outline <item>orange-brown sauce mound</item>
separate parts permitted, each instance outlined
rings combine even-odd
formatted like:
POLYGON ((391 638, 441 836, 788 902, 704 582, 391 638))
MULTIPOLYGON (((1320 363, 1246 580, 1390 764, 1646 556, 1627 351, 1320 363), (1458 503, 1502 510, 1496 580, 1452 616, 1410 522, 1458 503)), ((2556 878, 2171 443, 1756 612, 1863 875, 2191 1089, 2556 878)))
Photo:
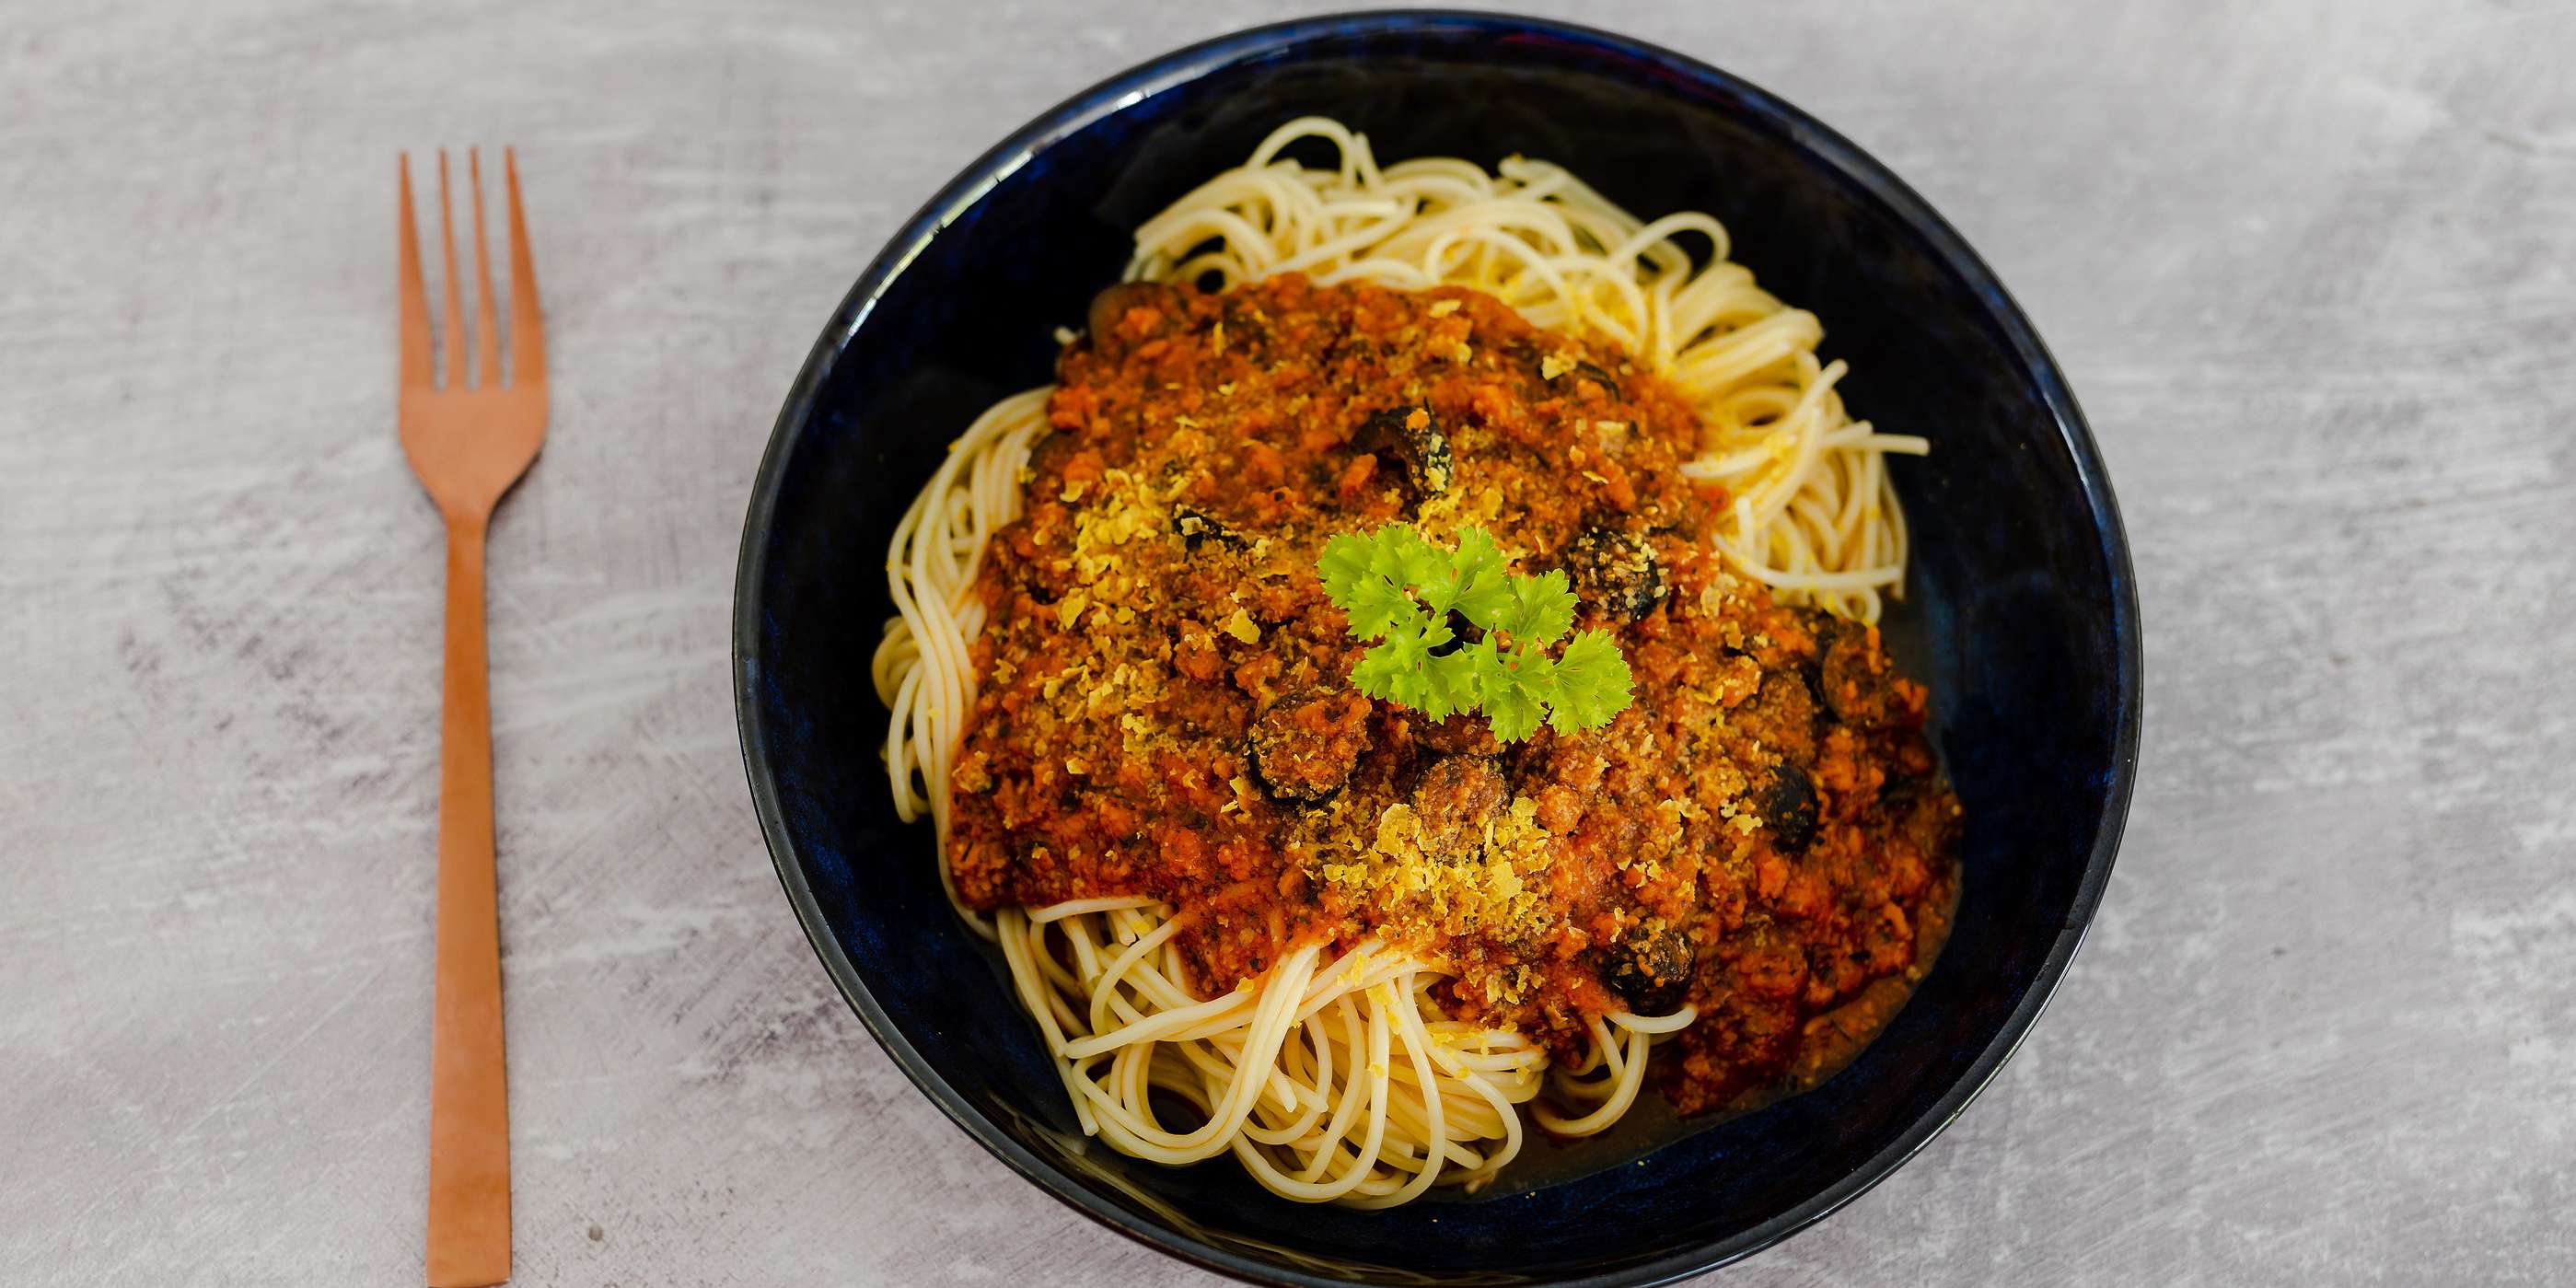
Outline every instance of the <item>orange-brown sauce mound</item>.
POLYGON ((1715 1108, 1829 1067, 1878 1029, 1936 950, 1955 893, 1958 810, 1921 735, 1926 691, 1894 673, 1874 629, 1781 604, 1722 570, 1710 537, 1725 497, 1681 476, 1698 431, 1681 397, 1614 349, 1535 328, 1476 291, 1317 287, 1293 276, 1215 294, 1149 285, 1113 287, 1093 306, 1089 336, 1067 348, 1029 479, 1027 514, 996 535, 978 586, 992 612, 975 654, 984 681, 955 772, 949 861, 967 901, 980 908, 1133 893, 1180 908, 1182 955, 1201 991, 1225 990, 1304 942, 1382 939, 1456 972, 1441 1000, 1579 1052, 1585 1019, 1612 1008, 1656 1013, 1693 1001, 1701 1016, 1660 1058, 1665 1088, 1685 1112, 1715 1108), (1489 530, 1523 573, 1564 568, 1582 599, 1577 626, 1614 631, 1635 675, 1635 702, 1604 730, 1499 746, 1476 715, 1435 723, 1352 690, 1348 671, 1363 653, 1315 573, 1325 540, 1406 521, 1445 545, 1466 525, 1489 530))

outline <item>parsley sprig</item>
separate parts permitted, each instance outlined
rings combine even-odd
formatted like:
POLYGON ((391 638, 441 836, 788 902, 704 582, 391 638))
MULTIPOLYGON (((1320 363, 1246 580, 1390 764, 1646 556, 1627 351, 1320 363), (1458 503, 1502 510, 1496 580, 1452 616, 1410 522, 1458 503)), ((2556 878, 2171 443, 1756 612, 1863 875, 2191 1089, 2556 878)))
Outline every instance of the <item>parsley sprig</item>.
POLYGON ((1525 740, 1544 722, 1562 734, 1601 727, 1632 702, 1631 673, 1617 645, 1607 633, 1590 629, 1565 642, 1553 657, 1547 651, 1572 629, 1576 600, 1562 571, 1529 576, 1509 572, 1496 540, 1480 528, 1462 528, 1455 549, 1441 549, 1408 524, 1390 524, 1370 534, 1334 536, 1322 551, 1318 566, 1327 594, 1346 614, 1354 638, 1379 640, 1352 670, 1353 683, 1366 695, 1420 711, 1436 721, 1461 712, 1483 712, 1500 742, 1525 740), (1450 624, 1453 611, 1481 632, 1481 638, 1464 642, 1450 624))

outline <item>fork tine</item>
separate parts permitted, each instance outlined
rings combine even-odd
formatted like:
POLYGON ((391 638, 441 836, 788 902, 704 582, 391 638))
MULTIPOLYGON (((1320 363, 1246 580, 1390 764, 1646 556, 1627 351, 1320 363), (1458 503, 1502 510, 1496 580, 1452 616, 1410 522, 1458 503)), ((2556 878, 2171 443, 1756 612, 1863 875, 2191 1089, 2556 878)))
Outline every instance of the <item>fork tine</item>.
POLYGON ((477 363, 476 384, 485 388, 500 384, 496 321, 490 262, 487 246, 483 191, 480 183, 479 152, 478 148, 468 150, 471 199, 473 204, 474 254, 477 277, 476 349, 477 363))
POLYGON ((522 203, 514 150, 504 147, 505 170, 511 240, 511 290, 512 378, 514 383, 542 382, 545 378, 545 344, 537 284, 522 203))
POLYGON ((447 360, 446 388, 460 389, 466 386, 466 361, 449 181, 447 152, 441 148, 439 167, 443 250, 445 313, 443 336, 447 360))
POLYGON ((434 384, 428 309, 421 262, 413 192, 406 153, 399 157, 398 281, 400 349, 399 378, 404 387, 425 387, 434 384))

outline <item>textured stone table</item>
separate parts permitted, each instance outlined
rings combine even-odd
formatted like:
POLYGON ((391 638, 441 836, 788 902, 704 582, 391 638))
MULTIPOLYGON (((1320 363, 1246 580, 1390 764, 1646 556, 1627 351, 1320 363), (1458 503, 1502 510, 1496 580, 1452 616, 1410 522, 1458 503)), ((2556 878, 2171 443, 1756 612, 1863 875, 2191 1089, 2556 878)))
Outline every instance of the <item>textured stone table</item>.
MULTIPOLYGON (((770 871, 741 780, 725 676, 730 577, 749 478, 783 389, 846 283, 896 224, 976 151, 1054 100, 1144 56, 1296 6, 1201 0, 1096 15, 1042 3, 439 6, 12 0, 0 25, 0 1037, 0 1281, 71 1285, 416 1283, 422 1244, 441 539, 393 438, 391 206, 395 149, 515 141, 524 160, 557 372, 551 445, 493 533, 491 632, 522 1284, 1203 1283, 1046 1199, 965 1140, 877 1052, 806 948, 770 871)), ((1907 8, 1828 3, 1568 9, 1721 63, 1797 100, 1883 157, 1952 217, 2016 290, 2073 375, 2125 503, 2143 588, 2151 695, 2136 812, 2100 921, 2058 1000, 1996 1085, 1917 1160, 1839 1217, 1719 1278, 1739 1284, 2564 1283, 2576 1277, 2576 284, 2576 11, 2543 2, 2080 6, 2021 1, 1907 8)))

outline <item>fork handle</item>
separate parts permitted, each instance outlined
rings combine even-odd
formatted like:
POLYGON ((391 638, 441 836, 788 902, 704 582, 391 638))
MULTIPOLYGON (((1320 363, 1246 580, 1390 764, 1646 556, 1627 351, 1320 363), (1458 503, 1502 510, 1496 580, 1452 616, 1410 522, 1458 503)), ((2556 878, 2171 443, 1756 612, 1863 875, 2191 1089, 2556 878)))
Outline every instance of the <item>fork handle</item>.
POLYGON ((484 524, 457 518, 449 524, 441 766, 430 1167, 425 1274, 430 1288, 477 1288, 506 1282, 510 1268, 509 1153, 497 909, 484 581, 484 524))

